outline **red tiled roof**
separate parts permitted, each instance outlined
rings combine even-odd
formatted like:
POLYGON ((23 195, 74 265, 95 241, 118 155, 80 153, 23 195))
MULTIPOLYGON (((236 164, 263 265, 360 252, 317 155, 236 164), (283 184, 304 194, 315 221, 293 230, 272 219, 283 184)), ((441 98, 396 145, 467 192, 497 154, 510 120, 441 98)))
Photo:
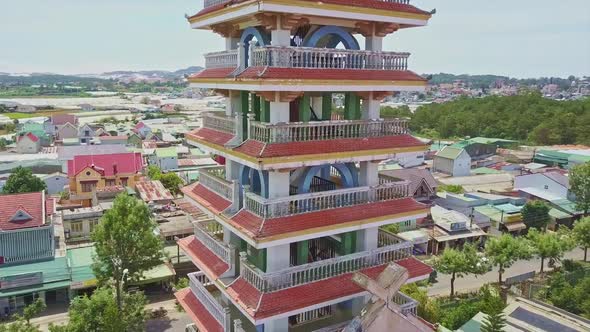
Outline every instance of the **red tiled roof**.
POLYGON ((179 246, 193 261, 198 263, 198 268, 205 272, 209 276, 213 279, 217 279, 222 274, 229 270, 229 265, 222 260, 204 245, 193 235, 179 240, 177 242, 179 246))
POLYGON ((17 142, 19 141, 26 136, 27 137, 33 142, 36 142, 40 139, 37 136, 30 132, 27 133, 27 134, 20 136, 17 137, 17 142))
POLYGON ((410 257, 400 260, 396 261, 395 263, 407 269, 409 273, 409 279, 411 279, 422 276, 428 275, 433 272, 433 268, 422 262, 414 257, 410 257))
MULTIPOLYGON (((281 314, 331 300, 360 293, 365 290, 352 281, 353 272, 339 276, 269 293, 262 293, 240 277, 231 285, 227 288, 227 293, 255 319, 261 319, 281 314)), ((410 279, 420 276, 425 276, 431 273, 433 269, 414 258, 408 258, 403 260, 402 264, 397 263, 408 269, 410 279), (410 264, 406 261, 416 261, 410 264)), ((377 278, 387 265, 381 265, 359 271, 371 278, 377 278)))
MULTIPOLYGON (((376 70, 342 69, 318 69, 296 68, 262 67, 249 67, 235 78, 237 79, 270 79, 311 80, 315 79, 341 81, 339 80, 388 81, 417 81, 424 82, 427 80, 411 71, 376 70)), ((194 79, 215 78, 227 78, 236 68, 217 68, 215 69, 207 69, 190 77, 194 79)))
POLYGON ((190 317, 192 321, 196 324, 199 330, 205 332, 223 332, 224 328, 219 323, 196 297, 188 287, 175 293, 175 297, 190 317))
POLYGON ((228 77, 231 73, 235 71, 236 69, 235 67, 231 67, 229 68, 221 68, 205 69, 201 71, 198 73, 191 75, 192 78, 224 78, 228 77))
POLYGON ((135 129, 140 129, 144 127, 145 125, 144 123, 140 121, 141 122, 139 122, 135 125, 135 129))
POLYGON ((43 226, 43 196, 42 192, 33 192, 35 193, 12 194, 0 195, 0 230, 6 231, 43 226), (21 210, 31 216, 32 219, 20 221, 9 221, 19 210, 21 210))
POLYGON ((185 195, 194 200, 208 209, 214 213, 218 214, 222 212, 230 206, 231 202, 223 197, 218 195, 204 186, 197 183, 182 188, 181 190, 185 195))
POLYGON ((46 199, 46 216, 50 216, 54 214, 55 210, 55 203, 56 199, 52 197, 50 197, 46 199))
POLYGON ((402 198, 402 199, 378 202, 361 205, 331 209, 266 220, 259 217, 245 210, 241 210, 239 213, 232 217, 230 221, 234 226, 247 232, 255 239, 262 239, 288 233, 303 231, 307 230, 374 218, 400 214, 427 209, 427 205, 418 202, 412 198, 402 198))
POLYGON ((215 144, 220 145, 224 145, 234 137, 231 134, 207 128, 200 128, 185 134, 186 137, 203 140, 215 144))
POLYGON ((174 197, 169 190, 164 187, 160 180, 155 180, 153 181, 142 181, 136 183, 136 188, 142 199, 146 202, 155 201, 170 200, 174 199, 174 197))
MULTIPOLYGON (((431 15, 428 12, 421 10, 414 6, 407 4, 405 4, 373 0, 324 0, 320 1, 316 0, 301 0, 303 1, 316 2, 320 7, 322 3, 358 7, 378 9, 384 10, 405 12, 410 13, 431 15)), ((196 14, 188 18, 190 20, 224 8, 229 6, 247 1, 248 0, 228 0, 226 2, 205 8, 200 11, 196 14)))
POLYGON ((133 153, 128 153, 107 154, 97 155, 76 155, 73 159, 68 161, 68 176, 74 176, 88 167, 91 167, 100 173, 104 176, 112 176, 116 174, 133 174, 139 172, 143 169, 143 161, 141 153, 133 153))
POLYGON ((410 135, 398 135, 394 136, 363 138, 352 138, 331 140, 319 141, 312 141, 265 144, 259 141, 247 140, 234 150, 251 156, 263 158, 292 156, 299 155, 321 154, 343 152, 399 148, 424 146, 424 143, 410 135))
POLYGON ((406 81, 426 81, 425 79, 411 71, 377 70, 341 69, 314 69, 298 68, 258 67, 249 67, 237 77, 255 79, 259 78, 270 79, 284 79, 297 80, 310 79, 333 80, 362 80, 366 81, 377 80, 406 81))
POLYGON ((70 114, 57 114, 51 116, 51 123, 54 125, 64 125, 67 123, 69 123, 75 126, 78 122, 76 115, 70 114))

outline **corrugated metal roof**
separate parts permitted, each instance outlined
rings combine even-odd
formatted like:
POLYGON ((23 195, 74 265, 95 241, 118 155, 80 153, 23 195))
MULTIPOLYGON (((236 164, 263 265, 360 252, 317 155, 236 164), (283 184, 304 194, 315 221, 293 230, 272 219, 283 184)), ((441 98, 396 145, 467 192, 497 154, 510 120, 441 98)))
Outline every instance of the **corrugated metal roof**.
POLYGON ((436 153, 436 157, 440 157, 453 160, 457 158, 464 150, 465 149, 455 147, 453 146, 445 146, 447 147, 443 147, 440 151, 436 153))

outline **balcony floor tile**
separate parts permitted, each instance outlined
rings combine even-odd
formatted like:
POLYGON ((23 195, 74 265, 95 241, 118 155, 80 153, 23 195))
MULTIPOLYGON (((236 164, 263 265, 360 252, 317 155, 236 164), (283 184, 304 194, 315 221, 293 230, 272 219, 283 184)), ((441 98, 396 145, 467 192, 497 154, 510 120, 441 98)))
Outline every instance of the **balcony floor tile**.
MULTIPOLYGON (((229 296, 255 319, 262 319, 307 307, 313 305, 360 293, 365 290, 352 281, 353 272, 343 275, 302 285, 268 293, 262 293, 240 277, 233 284, 228 287, 227 292, 229 296)), ((433 271, 429 266, 412 257, 395 262, 408 269, 410 279, 425 277, 433 271)), ((372 278, 376 278, 388 265, 381 265, 359 271, 372 278)))
POLYGON ((196 297, 188 287, 174 294, 180 304, 190 317, 195 324, 199 329, 199 331, 210 332, 223 332, 223 327, 219 323, 209 312, 206 308, 196 297))
POLYGON ((181 249, 190 257, 192 261, 196 263, 197 267, 204 272, 212 280, 214 280, 230 269, 230 266, 222 260, 204 245, 193 235, 179 240, 177 242, 181 249))
POLYGON ((254 240, 272 240, 278 238, 289 237, 347 226, 352 223, 361 223, 367 220, 379 218, 380 219, 401 217, 407 215, 427 213, 428 206, 418 202, 412 198, 400 199, 319 211, 272 219, 264 219, 246 210, 242 210, 230 219, 231 224, 249 234, 254 240))

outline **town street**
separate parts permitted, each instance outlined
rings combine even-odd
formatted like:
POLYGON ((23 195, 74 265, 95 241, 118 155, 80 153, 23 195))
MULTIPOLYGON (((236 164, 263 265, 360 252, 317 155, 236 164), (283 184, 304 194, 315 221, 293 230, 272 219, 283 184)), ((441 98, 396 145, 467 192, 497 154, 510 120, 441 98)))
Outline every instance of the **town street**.
MULTIPOLYGON (((455 282, 455 288, 456 292, 466 292, 479 289, 484 283, 497 282, 498 278, 497 268, 494 268, 492 271, 480 276, 469 275, 463 278, 457 278, 455 282)), ((526 261, 518 261, 503 274, 503 279, 528 272, 533 271, 539 272, 540 268, 540 259, 534 258, 526 261)), ((431 296, 449 295, 450 289, 450 275, 446 275, 439 273, 437 278, 438 282, 430 286, 427 293, 431 296)), ((583 260, 583 250, 577 248, 565 255, 569 259, 579 260, 583 260)), ((546 265, 544 270, 549 270, 546 265)))

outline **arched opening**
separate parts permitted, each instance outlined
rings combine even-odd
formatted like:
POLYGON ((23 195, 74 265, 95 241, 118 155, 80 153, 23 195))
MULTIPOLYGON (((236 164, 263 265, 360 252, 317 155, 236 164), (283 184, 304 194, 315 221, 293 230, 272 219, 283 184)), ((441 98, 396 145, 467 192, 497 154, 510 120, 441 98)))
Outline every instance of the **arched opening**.
POLYGON ((253 169, 247 166, 242 165, 240 169, 240 174, 239 179, 241 186, 249 186, 249 190, 254 193, 260 196, 264 197, 268 197, 267 190, 267 178, 265 172, 259 170, 253 169))
POLYGON ((350 164, 354 167, 353 163, 347 163, 345 164, 339 164, 315 166, 306 168, 296 181, 296 185, 292 185, 291 190, 291 194, 301 194, 313 192, 319 192, 353 187, 358 186, 358 175, 350 168, 350 164))
POLYGON ((359 50, 360 48, 358 42, 351 33, 340 27, 332 26, 325 26, 313 31, 306 36, 302 44, 305 47, 332 48, 341 47, 345 49, 359 50))
POLYGON ((249 60, 250 42, 254 42, 253 44, 257 46, 262 46, 270 44, 270 38, 269 34, 262 30, 258 28, 253 27, 249 27, 243 31, 240 40, 241 45, 242 49, 242 53, 240 61, 246 69, 249 65, 249 60))

